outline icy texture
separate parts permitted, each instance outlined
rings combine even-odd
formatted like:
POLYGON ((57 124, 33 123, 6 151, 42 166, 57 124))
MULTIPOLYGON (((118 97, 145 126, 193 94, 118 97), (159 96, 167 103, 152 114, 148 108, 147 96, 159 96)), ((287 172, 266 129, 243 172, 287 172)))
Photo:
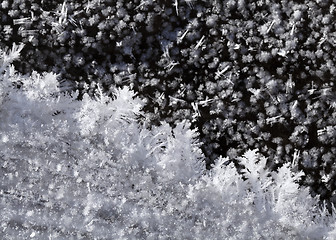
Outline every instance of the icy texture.
POLYGON ((14 47, 11 54, 1 53, 0 89, 3 97, 0 112, 0 210, 0 239, 282 239, 335 239, 335 219, 324 208, 320 208, 317 200, 311 197, 307 188, 299 187, 297 182, 303 173, 293 173, 289 163, 272 172, 267 169, 266 160, 256 150, 248 151, 239 159, 218 158, 210 171, 205 170, 204 157, 199 147, 196 131, 191 129, 187 121, 178 122, 173 130, 166 122, 149 130, 135 120, 141 113, 142 101, 134 97, 134 93, 126 88, 114 90, 114 101, 97 90, 94 99, 85 94, 82 100, 77 99, 77 93, 65 94, 60 91, 56 75, 48 73, 25 76, 19 75, 6 59, 12 59, 19 56, 18 48, 14 47), (240 163, 240 174, 233 163, 240 163))
POLYGON ((30 74, 34 70, 40 73, 45 71, 60 74, 62 89, 79 89, 79 99, 85 92, 93 96, 97 87, 110 96, 115 87, 130 86, 138 96, 146 100, 144 112, 148 123, 159 125, 162 120, 173 125, 184 119, 192 121, 192 128, 198 128, 203 152, 209 167, 214 160, 221 155, 236 158, 249 149, 259 148, 260 152, 271 159, 268 163, 274 170, 291 160, 296 153, 299 167, 307 175, 301 183, 310 186, 313 194, 320 194, 322 200, 335 201, 336 151, 336 93, 335 77, 336 71, 336 47, 335 2, 330 0, 301 0, 297 1, 281 0, 176 0, 172 1, 152 0, 75 0, 69 1, 3 0, 0 5, 0 45, 11 48, 13 43, 25 42, 26 46, 22 51, 22 61, 13 63, 21 73, 30 74))

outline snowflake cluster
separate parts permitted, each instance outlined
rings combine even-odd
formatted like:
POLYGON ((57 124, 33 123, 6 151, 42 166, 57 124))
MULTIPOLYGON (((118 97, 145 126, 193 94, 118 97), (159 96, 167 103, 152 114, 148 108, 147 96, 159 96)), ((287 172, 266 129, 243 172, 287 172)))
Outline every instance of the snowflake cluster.
POLYGON ((311 196, 307 187, 299 186, 298 181, 306 174, 293 171, 296 159, 272 172, 267 165, 267 159, 255 150, 250 150, 235 159, 221 157, 216 159, 211 170, 206 170, 205 158, 200 148, 197 131, 191 129, 188 121, 177 122, 174 128, 163 122, 160 126, 149 129, 137 121, 137 117, 142 114, 143 101, 126 87, 114 90, 114 99, 106 96, 99 85, 91 97, 86 92, 79 101, 77 92, 63 92, 54 73, 33 73, 29 75, 20 75, 10 63, 18 57, 23 46, 14 45, 9 53, 0 50, 0 119, 0 209, 0 239, 182 239, 336 239, 335 208, 327 209, 317 198, 311 196), (237 169, 235 164, 239 164, 241 168, 237 169))
POLYGON ((336 119, 335 52, 336 46, 335 11, 336 7, 334 1, 318 1, 308 0, 292 1, 286 0, 196 1, 186 0, 166 1, 138 0, 126 1, 122 0, 52 1, 3 0, 0 6, 1 23, 0 30, 1 45, 10 47, 13 42, 24 42, 26 47, 22 50, 22 61, 14 63, 21 73, 52 71, 61 75, 66 88, 80 89, 79 99, 86 92, 93 96, 97 86, 101 86, 104 92, 111 95, 113 86, 130 86, 141 98, 145 99, 146 121, 158 125, 163 119, 174 126, 178 120, 185 119, 192 121, 192 127, 198 129, 209 166, 220 155, 235 158, 249 149, 257 148, 272 159, 269 165, 275 169, 297 155, 299 168, 308 176, 302 181, 310 186, 314 193, 322 194, 322 199, 334 198, 335 189, 336 119), (328 176, 327 181, 320 181, 324 176, 328 176))

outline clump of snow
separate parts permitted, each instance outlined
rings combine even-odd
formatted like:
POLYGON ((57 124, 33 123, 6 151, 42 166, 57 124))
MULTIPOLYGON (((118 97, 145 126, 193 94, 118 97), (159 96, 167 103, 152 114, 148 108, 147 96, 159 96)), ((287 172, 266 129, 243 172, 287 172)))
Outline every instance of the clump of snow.
MULTIPOLYGON (((250 150, 237 158, 217 158, 211 170, 206 171, 205 158, 200 148, 197 131, 191 129, 188 121, 178 122, 174 128, 163 122, 159 126, 148 129, 137 120, 143 113, 141 109, 144 103, 128 88, 114 89, 114 101, 98 89, 92 97, 85 95, 80 101, 76 92, 64 93, 59 89, 55 75, 34 73, 30 76, 21 76, 1 56, 0 90, 4 95, 0 111, 1 152, 0 161, 0 207, 2 211, 0 217, 0 236, 4 239, 49 239, 89 239, 154 239, 167 238, 180 239, 254 239, 258 238, 275 239, 286 238, 335 239, 335 212, 329 213, 325 207, 321 207, 317 198, 310 195, 308 188, 299 186, 298 181, 304 176, 304 172, 294 172, 290 163, 285 164, 276 171, 271 171, 267 166, 267 159, 255 150, 250 150)), ((12 51, 6 59, 14 59, 19 56, 12 51)))

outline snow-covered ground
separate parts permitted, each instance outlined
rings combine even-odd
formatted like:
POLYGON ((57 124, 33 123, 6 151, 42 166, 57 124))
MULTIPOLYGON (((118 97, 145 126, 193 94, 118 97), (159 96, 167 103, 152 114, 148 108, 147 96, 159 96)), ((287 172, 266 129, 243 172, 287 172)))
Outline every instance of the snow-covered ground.
POLYGON ((0 86, 1 95, 0 122, 1 139, 0 198, 0 234, 2 239, 261 239, 335 239, 335 215, 330 215, 327 210, 319 205, 318 200, 311 197, 307 188, 298 186, 298 180, 305 174, 293 171, 295 163, 287 164, 275 171, 269 171, 266 165, 267 159, 253 150, 236 159, 218 158, 210 171, 206 169, 205 158, 200 148, 196 130, 191 130, 189 121, 180 121, 174 129, 164 122, 158 127, 147 128, 136 119, 142 116, 141 108, 144 103, 127 88, 114 90, 114 100, 97 91, 94 98, 84 95, 82 100, 77 100, 77 93, 64 93, 59 90, 55 74, 33 74, 29 76, 19 75, 10 64, 13 59, 19 57, 20 46, 14 46, 9 53, 2 52, 0 86), (238 174, 235 162, 241 166, 238 174))

